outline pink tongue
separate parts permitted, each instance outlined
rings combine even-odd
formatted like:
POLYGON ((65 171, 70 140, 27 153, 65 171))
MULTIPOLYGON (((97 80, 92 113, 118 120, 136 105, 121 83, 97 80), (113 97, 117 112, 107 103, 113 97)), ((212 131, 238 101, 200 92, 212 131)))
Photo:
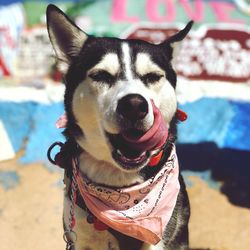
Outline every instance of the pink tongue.
POLYGON ((132 149, 144 151, 160 148, 165 142, 167 138, 168 134, 168 127, 163 118, 161 113, 152 101, 152 103, 154 116, 154 122, 151 128, 142 135, 140 136, 134 136, 130 133, 128 131, 124 131, 122 134, 123 138, 126 142, 132 149))

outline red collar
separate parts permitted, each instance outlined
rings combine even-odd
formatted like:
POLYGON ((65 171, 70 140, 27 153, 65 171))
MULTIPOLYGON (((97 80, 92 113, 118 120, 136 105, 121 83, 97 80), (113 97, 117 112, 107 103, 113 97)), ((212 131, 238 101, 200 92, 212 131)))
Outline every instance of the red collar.
POLYGON ((158 164, 160 161, 162 157, 163 153, 163 149, 161 149, 157 154, 152 156, 149 163, 148 164, 149 167, 153 167, 157 165, 158 165, 158 164))

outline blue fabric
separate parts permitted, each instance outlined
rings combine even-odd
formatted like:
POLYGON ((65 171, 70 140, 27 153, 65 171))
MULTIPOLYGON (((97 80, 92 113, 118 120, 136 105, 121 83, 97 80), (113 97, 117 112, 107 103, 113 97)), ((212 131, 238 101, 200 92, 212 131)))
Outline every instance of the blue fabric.
POLYGON ((234 148, 242 150, 250 150, 250 103, 238 102, 231 102, 231 106, 234 112, 234 115, 229 124, 223 146, 229 148, 234 148))
POLYGON ((225 99, 209 98, 203 98, 199 100, 191 103, 184 104, 179 106, 188 114, 188 120, 178 125, 178 143, 191 143, 212 142, 216 143, 219 148, 229 148, 243 150, 250 150, 250 102, 242 102, 230 101, 225 99))
POLYGON ((25 138, 27 138, 31 129, 32 119, 32 117, 36 109, 37 105, 37 103, 31 102, 24 102, 20 103, 10 102, 0 102, 0 119, 3 123, 11 142, 15 152, 19 151, 24 145, 25 138))
POLYGON ((20 159, 21 163, 29 163, 41 161, 46 162, 47 158, 46 154, 49 146, 56 141, 64 141, 64 137, 61 135, 60 130, 55 127, 55 123, 60 116, 60 115, 64 113, 63 103, 55 103, 50 105, 39 104, 33 116, 33 127, 30 132, 26 149, 25 155, 20 159))
POLYGON ((184 110, 188 115, 188 119, 184 123, 180 123, 178 127, 178 143, 190 143, 211 142, 215 142, 218 146, 223 147, 225 138, 231 121, 235 115, 235 111, 230 101, 225 99, 209 98, 203 98, 191 103, 187 103, 183 105, 180 105, 180 108, 184 110))

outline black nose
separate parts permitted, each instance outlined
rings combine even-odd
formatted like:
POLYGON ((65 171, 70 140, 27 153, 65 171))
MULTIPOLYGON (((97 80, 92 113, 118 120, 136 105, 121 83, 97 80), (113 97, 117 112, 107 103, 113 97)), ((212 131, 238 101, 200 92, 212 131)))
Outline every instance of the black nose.
POLYGON ((125 96, 118 101, 117 109, 117 113, 129 120, 134 121, 143 119, 147 114, 148 112, 148 104, 146 99, 142 96, 138 94, 130 94, 125 96))

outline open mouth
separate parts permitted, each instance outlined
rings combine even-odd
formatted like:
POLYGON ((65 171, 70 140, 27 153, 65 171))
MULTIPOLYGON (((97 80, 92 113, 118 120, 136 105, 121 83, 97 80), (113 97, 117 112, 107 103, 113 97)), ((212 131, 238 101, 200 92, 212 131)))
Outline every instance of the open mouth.
POLYGON ((146 165, 149 161, 149 156, 147 152, 143 152, 139 155, 137 157, 131 158, 127 156, 126 156, 119 150, 114 150, 112 154, 113 157, 116 162, 125 169, 130 170, 134 169, 138 169, 146 165))
POLYGON ((123 168, 127 170, 138 169, 146 165, 149 161, 149 153, 146 151, 140 150, 133 148, 132 149, 126 139, 124 139, 122 134, 112 135, 114 134, 108 134, 108 137, 114 149, 112 153, 112 156, 115 161, 123 168))
POLYGON ((143 131, 133 128, 123 131, 119 134, 112 134, 106 133, 114 149, 112 153, 113 159, 123 168, 127 170, 137 170, 147 165, 149 162, 152 155, 157 153, 162 147, 167 139, 168 133, 168 125, 166 124, 162 115, 158 108, 152 102, 154 117, 154 122, 150 129, 146 131, 143 131))

